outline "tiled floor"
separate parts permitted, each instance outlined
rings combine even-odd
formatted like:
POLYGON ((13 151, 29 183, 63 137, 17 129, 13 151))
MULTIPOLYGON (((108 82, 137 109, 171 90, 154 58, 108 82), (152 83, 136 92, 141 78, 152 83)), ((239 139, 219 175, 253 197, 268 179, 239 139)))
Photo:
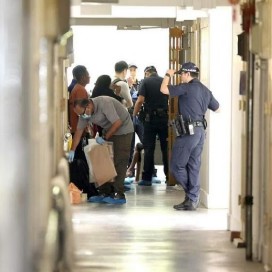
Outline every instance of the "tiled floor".
POLYGON ((73 220, 75 233, 76 261, 76 272, 94 271, 145 272, 242 272, 259 272, 264 271, 261 263, 245 261, 245 250, 236 248, 229 240, 230 234, 226 229, 227 223, 227 210, 209 210, 200 207, 197 211, 175 211, 171 206, 180 202, 184 195, 183 191, 176 187, 166 187, 164 183, 150 187, 142 187, 132 184, 132 190, 127 193, 127 204, 119 206, 114 205, 85 203, 73 207, 73 220))

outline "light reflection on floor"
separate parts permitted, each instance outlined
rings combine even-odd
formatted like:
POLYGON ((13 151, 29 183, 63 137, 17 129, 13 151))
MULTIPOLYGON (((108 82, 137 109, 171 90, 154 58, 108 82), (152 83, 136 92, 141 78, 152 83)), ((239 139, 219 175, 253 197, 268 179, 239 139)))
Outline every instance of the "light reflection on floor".
POLYGON ((108 271, 131 272, 199 272, 225 272, 229 271, 234 272, 257 272, 264 271, 259 263, 249 263, 244 260, 244 249, 237 249, 229 240, 230 235, 227 230, 227 210, 210 210, 201 207, 196 211, 176 211, 171 207, 179 202, 184 196, 183 191, 175 187, 168 187, 164 184, 148 187, 141 187, 134 184, 131 191, 127 193, 127 204, 119 206, 104 204, 98 204, 84 203, 73 207, 73 220, 76 242, 76 271, 108 271))

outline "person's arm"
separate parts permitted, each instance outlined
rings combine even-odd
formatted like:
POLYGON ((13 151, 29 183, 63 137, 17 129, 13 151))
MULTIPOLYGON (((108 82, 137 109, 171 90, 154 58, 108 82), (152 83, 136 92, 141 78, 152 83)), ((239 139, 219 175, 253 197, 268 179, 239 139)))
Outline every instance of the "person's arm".
POLYGON ((122 122, 119 118, 118 120, 116 120, 108 130, 104 136, 104 139, 107 140, 112 137, 117 130, 122 126, 122 122))
POLYGON ((134 107, 133 116, 136 116, 139 112, 141 108, 141 107, 143 104, 145 100, 145 97, 141 95, 139 95, 134 107))
POLYGON ((85 129, 85 128, 83 129, 77 129, 73 137, 72 141, 72 145, 71 150, 74 151, 75 151, 80 141, 82 135, 85 129))
POLYGON ((220 106, 219 102, 215 99, 211 91, 210 92, 210 98, 211 96, 208 106, 208 108, 213 111, 217 113, 220 112, 220 106))
POLYGON ((133 104, 129 88, 128 84, 125 82, 118 82, 119 85, 120 83, 121 89, 120 96, 122 96, 126 102, 126 107, 129 108, 133 106, 133 104))
POLYGON ((169 95, 169 91, 168 86, 170 82, 171 77, 174 75, 175 71, 176 70, 170 69, 168 70, 167 71, 163 79, 160 90, 163 94, 169 95))

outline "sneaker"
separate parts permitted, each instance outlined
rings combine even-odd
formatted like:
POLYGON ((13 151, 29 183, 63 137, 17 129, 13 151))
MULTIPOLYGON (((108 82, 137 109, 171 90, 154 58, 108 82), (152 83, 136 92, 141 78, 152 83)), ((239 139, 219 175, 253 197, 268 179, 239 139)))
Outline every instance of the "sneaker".
POLYGON ((103 201, 106 196, 104 195, 96 195, 98 196, 93 196, 88 199, 88 202, 97 203, 104 203, 104 201, 103 201))
POLYGON ((144 180, 142 180, 138 182, 138 185, 143 186, 151 186, 152 184, 152 182, 150 181, 144 180))
POLYGON ((126 200, 125 195, 123 195, 115 194, 114 196, 110 196, 106 197, 103 199, 104 203, 113 204, 125 204, 126 202, 126 200))

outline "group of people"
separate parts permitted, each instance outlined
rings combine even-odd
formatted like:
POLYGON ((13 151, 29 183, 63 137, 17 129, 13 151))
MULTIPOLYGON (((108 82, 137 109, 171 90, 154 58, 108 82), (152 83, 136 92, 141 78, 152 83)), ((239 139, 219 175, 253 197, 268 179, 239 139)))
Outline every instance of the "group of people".
POLYGON ((120 61, 115 64, 115 77, 113 81, 107 74, 98 77, 90 99, 85 87, 89 82, 90 78, 86 67, 80 65, 73 68, 73 80, 68 88, 70 92, 69 103, 69 123, 72 130, 73 140, 68 160, 72 165, 74 160, 78 158, 82 159, 82 147, 86 141, 86 134, 90 133, 99 145, 107 141, 113 142, 114 154, 114 163, 117 174, 114 182, 109 182, 97 188, 92 188, 92 191, 97 190, 94 194, 89 196, 89 201, 97 203, 122 204, 126 203, 124 180, 127 174, 133 175, 132 163, 134 150, 138 152, 140 147, 144 149, 144 162, 142 178, 138 183, 139 186, 151 186, 154 173, 154 154, 157 137, 160 143, 165 176, 168 177, 168 164, 171 172, 178 183, 182 185, 186 194, 184 202, 173 206, 178 210, 195 210, 199 204, 200 184, 199 180, 200 160, 204 142, 206 124, 204 116, 208 108, 216 112, 219 108, 219 104, 210 91, 198 80, 199 70, 193 63, 185 63, 178 72, 170 68, 163 78, 159 76, 155 67, 150 65, 144 69, 144 79, 139 82, 136 76, 137 65, 133 64, 129 65, 124 61, 120 61), (170 163, 168 163, 168 105, 169 96, 178 96, 179 106, 179 115, 183 115, 185 131, 176 137, 171 156, 170 163), (180 74, 182 83, 176 86, 170 85, 170 79, 175 73, 180 74), (135 146, 135 134, 139 136, 140 144, 135 146), (126 78, 128 70, 130 70, 130 77, 126 78))

